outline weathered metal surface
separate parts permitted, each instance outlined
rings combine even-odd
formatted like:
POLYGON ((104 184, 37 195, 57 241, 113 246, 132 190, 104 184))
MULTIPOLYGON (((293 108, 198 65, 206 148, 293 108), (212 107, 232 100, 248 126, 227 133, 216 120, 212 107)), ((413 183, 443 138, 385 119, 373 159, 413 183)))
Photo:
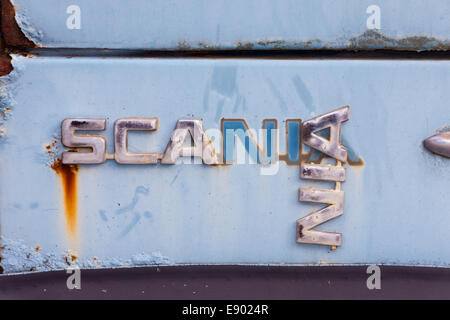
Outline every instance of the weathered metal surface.
POLYGON ((156 1, 138 0, 133 1, 113 0, 39 0, 14 0, 15 15, 20 31, 14 25, 8 0, 3 0, 3 5, 7 10, 2 19, 5 38, 11 46, 24 47, 73 48, 107 48, 173 50, 270 49, 377 49, 438 50, 450 48, 450 32, 449 26, 450 3, 445 0, 428 1, 424 0, 411 1, 407 0, 386 1, 356 0, 337 1, 331 0, 312 1, 306 0, 252 0, 248 1, 230 0, 211 1, 203 0, 173 1, 160 0, 156 1))
MULTIPOLYGON (((450 161, 427 152, 421 141, 443 122, 442 115, 448 114, 450 61, 251 60, 92 58, 49 58, 12 55, 14 71, 0 79, 2 86, 0 156, 0 211, 2 256, 1 265, 5 273, 61 269, 73 264, 86 268, 167 264, 386 264, 450 266, 448 198, 450 161), (202 126, 214 147, 229 164, 212 166, 182 156, 174 166, 160 163, 144 165, 120 164, 111 160, 101 164, 64 165, 59 158, 65 150, 61 143, 61 125, 65 119, 106 119, 105 130, 77 134, 100 134, 105 138, 107 154, 114 155, 114 121, 129 118, 158 118, 158 130, 136 132, 129 130, 127 150, 130 154, 152 152, 162 155, 173 142, 180 146, 174 132, 179 119, 202 119, 202 126), (305 146, 300 130, 302 124, 315 123, 319 116, 347 105, 351 106, 351 115, 341 126, 341 143, 347 150, 345 182, 300 180, 300 164, 336 165, 336 161, 305 146), (320 209, 324 205, 298 201, 298 188, 331 189, 333 184, 345 193, 344 214, 313 229, 341 233, 343 246, 331 251, 329 247, 296 242, 296 220, 320 209), (243 129, 255 132, 240 142, 239 133, 232 148, 257 151, 242 164, 236 154, 224 152, 215 131, 243 129), (261 126, 265 128, 268 139, 259 139, 261 126)), ((195 144, 182 144, 189 154, 195 150, 195 144)))
POLYGON ((32 48, 36 47, 36 44, 25 36, 21 28, 18 24, 16 19, 17 19, 15 8, 10 0, 0 0, 1 20, 1 30, 2 38, 5 47, 21 47, 32 48))

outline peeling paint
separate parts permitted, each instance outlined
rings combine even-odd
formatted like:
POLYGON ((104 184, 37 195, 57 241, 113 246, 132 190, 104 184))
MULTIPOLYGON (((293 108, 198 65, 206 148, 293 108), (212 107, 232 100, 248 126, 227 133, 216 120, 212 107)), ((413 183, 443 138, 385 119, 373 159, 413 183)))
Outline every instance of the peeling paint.
POLYGON ((148 254, 142 253, 133 255, 130 260, 131 264, 136 265, 141 265, 170 264, 170 260, 169 258, 164 256, 159 252, 154 252, 156 253, 148 254))
POLYGON ((251 50, 272 49, 279 50, 300 49, 304 49, 308 50, 313 49, 329 49, 327 45, 320 40, 319 39, 315 39, 303 41, 299 41, 290 39, 263 39, 255 41, 251 41, 239 40, 233 43, 234 49, 241 50, 251 50))
POLYGON ((1 29, 5 47, 8 48, 33 48, 37 47, 36 43, 31 40, 24 34, 24 30, 28 35, 35 34, 39 35, 40 33, 33 28, 31 26, 24 17, 23 15, 16 15, 16 11, 15 7, 10 0, 1 0, 0 4, 1 6, 1 29), (18 25, 20 20, 21 26, 18 25))
POLYGON ((262 50, 266 49, 273 50, 375 50, 379 49, 390 50, 408 50, 413 51, 436 50, 446 50, 450 49, 450 41, 422 35, 417 35, 398 38, 389 37, 375 30, 368 30, 358 36, 347 38, 342 38, 332 41, 325 42, 319 39, 315 39, 300 41, 289 39, 266 39, 255 41, 249 41, 239 40, 234 43, 234 49, 243 50, 262 50))
POLYGON ((1 264, 4 270, 4 273, 8 273, 32 271, 48 271, 56 269, 62 269, 67 266, 65 261, 64 256, 59 257, 55 254, 51 253, 44 253, 44 249, 38 251, 33 247, 26 246, 23 241, 8 239, 4 237, 1 237, 1 241, 3 248, 2 259, 1 264))
POLYGON ((6 137, 6 121, 11 117, 13 109, 14 104, 13 91, 15 87, 14 83, 17 76, 17 71, 13 66, 13 58, 8 54, 0 54, 0 141, 4 142, 6 137))
POLYGON ((358 37, 350 38, 347 49, 360 50, 367 49, 371 50, 376 49, 404 49, 421 51, 422 50, 448 50, 450 47, 450 41, 440 40, 436 38, 419 35, 397 38, 388 37, 374 30, 368 30, 358 37))
MULTIPOLYGON (((32 23, 28 20, 26 11, 22 12, 18 12, 18 10, 15 10, 15 19, 20 29, 26 38, 27 40, 31 41, 34 45, 35 46, 41 41, 44 36, 43 32, 35 27, 32 23)), ((14 0, 10 0, 15 9, 17 6, 14 0)))
POLYGON ((191 50, 192 48, 187 41, 183 40, 182 41, 178 41, 177 48, 179 50, 184 51, 191 50))
POLYGON ((1 237, 3 252, 2 258, 0 261, 0 270, 7 274, 22 272, 38 272, 59 270, 63 270, 70 266, 75 266, 84 269, 116 267, 141 266, 166 265, 171 265, 173 264, 169 258, 163 255, 159 251, 148 253, 138 253, 133 255, 128 259, 113 258, 101 260, 96 257, 91 257, 85 258, 77 256, 69 250, 58 254, 50 252, 44 248, 27 246, 23 240, 14 240, 1 237))

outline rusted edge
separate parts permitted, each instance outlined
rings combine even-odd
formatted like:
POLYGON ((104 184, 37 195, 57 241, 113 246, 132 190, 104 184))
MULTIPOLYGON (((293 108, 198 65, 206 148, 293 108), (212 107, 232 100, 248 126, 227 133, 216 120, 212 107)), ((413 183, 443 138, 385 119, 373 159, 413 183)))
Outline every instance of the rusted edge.
POLYGON ((1 0, 0 5, 0 12, 1 10, 0 20, 0 77, 8 75, 13 69, 11 56, 7 53, 7 44, 6 37, 4 30, 11 29, 11 18, 14 22, 15 26, 19 31, 22 35, 26 40, 26 38, 20 30, 16 22, 14 17, 15 13, 14 8, 11 4, 9 0, 1 0))
MULTIPOLYGON (((36 44, 27 38, 22 32, 15 19, 15 10, 10 0, 1 0, 0 5, 0 78, 9 74, 13 71, 12 59, 8 52, 8 47, 21 47, 32 48, 36 47, 36 44)), ((4 273, 4 270, 1 264, 2 258, 3 247, 1 243, 1 237, 0 240, 0 274, 4 273)), ((1 219, 0 221, 0 237, 1 235, 1 219)))
POLYGON ((0 55, 0 77, 3 76, 8 75, 13 69, 11 61, 12 60, 10 56, 8 54, 4 53, 0 55))
POLYGON ((34 48, 38 46, 35 43, 26 37, 17 23, 15 16, 15 9, 13 5, 10 0, 1 0, 0 4, 1 16, 1 30, 3 43, 5 48, 34 48))

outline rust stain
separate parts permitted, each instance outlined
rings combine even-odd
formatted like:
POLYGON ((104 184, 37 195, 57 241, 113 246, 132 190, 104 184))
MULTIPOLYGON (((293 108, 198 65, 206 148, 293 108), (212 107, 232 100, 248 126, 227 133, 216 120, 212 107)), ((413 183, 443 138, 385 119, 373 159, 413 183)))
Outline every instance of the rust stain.
POLYGON ((15 18, 15 9, 10 0, 1 0, 0 4, 1 14, 1 29, 4 43, 5 47, 20 48, 34 48, 38 46, 35 43, 26 37, 20 28, 15 18))
POLYGON ((54 137, 52 142, 45 145, 45 150, 49 156, 53 159, 54 158, 57 151, 57 142, 56 137, 54 137))
POLYGON ((9 74, 13 69, 11 61, 12 60, 10 56, 6 54, 4 54, 0 56, 0 76, 5 76, 9 74))
POLYGON ((363 167, 365 164, 364 159, 360 157, 356 160, 351 160, 348 156, 347 158, 347 162, 350 166, 359 167, 363 167))
POLYGON ((66 262, 69 266, 70 265, 77 260, 77 256, 73 254, 67 254, 65 257, 66 262))
POLYGON ((41 249, 39 245, 38 244, 35 248, 36 253, 37 252, 41 249))
POLYGON ((316 160, 312 159, 312 154, 313 156, 314 149, 310 149, 307 153, 300 153, 300 163, 310 163, 321 164, 324 158, 331 158, 326 155, 320 152, 316 160))
POLYGON ((78 165, 66 165, 62 163, 61 159, 57 158, 51 166, 51 167, 59 176, 61 180, 63 191, 63 196, 65 212, 67 227, 70 235, 72 239, 76 239, 77 223, 77 179, 78 165))

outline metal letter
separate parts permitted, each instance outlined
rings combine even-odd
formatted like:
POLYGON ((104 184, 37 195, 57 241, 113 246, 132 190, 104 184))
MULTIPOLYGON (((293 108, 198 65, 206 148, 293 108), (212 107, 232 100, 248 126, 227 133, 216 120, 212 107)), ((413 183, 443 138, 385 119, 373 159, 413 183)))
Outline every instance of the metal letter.
POLYGON ((349 106, 347 106, 314 118, 304 122, 302 132, 302 138, 304 143, 321 152, 336 159, 336 166, 316 164, 311 163, 307 164, 302 163, 300 166, 300 178, 307 179, 335 181, 335 190, 308 188, 299 188, 299 201, 315 202, 328 204, 328 206, 322 209, 297 220, 296 242, 301 243, 306 243, 328 245, 333 249, 342 245, 342 233, 328 232, 312 230, 314 227, 343 214, 344 210, 344 192, 340 190, 341 181, 345 181, 346 171, 341 162, 346 162, 347 158, 347 151, 340 143, 342 122, 349 119, 349 106), (327 128, 330 128, 329 140, 314 133, 327 128))
POLYGON ((366 272, 367 274, 371 274, 368 278, 366 282, 366 285, 369 290, 377 289, 381 289, 381 270, 379 266, 375 265, 370 265, 369 267, 368 265, 366 272))
POLYGON ((168 144, 162 159, 160 163, 167 164, 175 164, 177 159, 180 157, 201 157, 204 164, 213 165, 219 164, 214 148, 210 140, 206 134, 203 128, 201 119, 179 119, 175 129, 168 144), (188 147, 183 145, 188 133, 191 135, 194 145, 188 147))
POLYGON ((346 106, 330 112, 316 117, 303 123, 302 135, 303 143, 323 153, 343 162, 346 162, 347 158, 347 150, 340 144, 341 130, 341 123, 349 119, 349 106, 346 106), (328 140, 314 133, 315 132, 328 128, 330 128, 330 136, 328 140))
POLYGON ((81 288, 81 273, 79 268, 77 267, 69 267, 66 271, 67 274, 71 274, 66 281, 66 285, 69 290, 71 290, 75 289, 80 290, 81 288))
POLYGON ((148 152, 142 152, 140 153, 128 151, 128 130, 143 131, 153 131, 158 129, 158 118, 124 118, 116 120, 114 127, 115 161, 122 164, 157 164, 159 157, 158 153, 148 152))
POLYGON ((317 231, 311 229, 327 221, 343 214, 344 210, 344 192, 339 190, 316 189, 312 188, 299 188, 299 201, 304 201, 329 204, 330 205, 318 211, 315 211, 304 217, 297 220, 297 234, 296 239, 297 243, 305 243, 326 245, 333 246, 342 246, 342 233, 317 231))
POLYGON ((81 130, 105 130, 106 124, 106 119, 81 119, 65 119, 62 123, 62 144, 67 147, 72 148, 91 148, 93 152, 62 152, 62 164, 98 164, 106 162, 106 140, 103 136, 99 135, 85 134, 87 135, 76 135, 74 131, 81 130))
POLYGON ((340 182, 345 181, 346 175, 346 171, 345 167, 341 166, 337 166, 316 164, 311 163, 307 164, 302 163, 300 167, 300 177, 303 179, 307 179, 322 180, 340 182))

